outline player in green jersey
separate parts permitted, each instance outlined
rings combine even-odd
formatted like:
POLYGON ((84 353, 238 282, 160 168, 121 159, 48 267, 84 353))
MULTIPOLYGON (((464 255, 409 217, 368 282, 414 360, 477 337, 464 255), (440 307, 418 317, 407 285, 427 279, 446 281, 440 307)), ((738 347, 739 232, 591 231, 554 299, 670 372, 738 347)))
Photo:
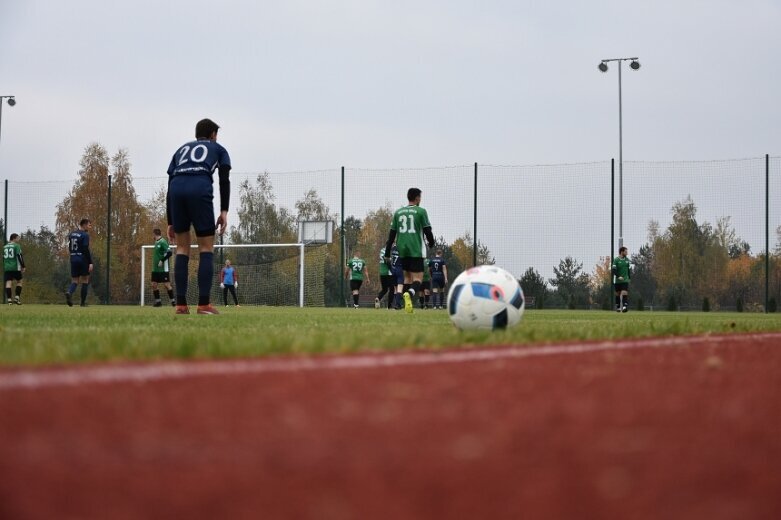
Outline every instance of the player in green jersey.
POLYGON ((10 234, 10 240, 3 248, 4 277, 6 298, 9 305, 21 305, 20 297, 22 290, 22 280, 25 267, 21 247, 18 242, 20 236, 16 233, 10 234), (16 286, 15 289, 15 296, 12 300, 12 286, 15 281, 16 286))
POLYGON ((352 258, 347 261, 345 269, 345 276, 349 279, 350 287, 352 293, 353 305, 355 309, 359 308, 359 292, 365 277, 367 282, 367 286, 370 285, 369 274, 366 263, 360 256, 360 252, 356 249, 352 258))
POLYGON ((166 289, 171 305, 175 307, 175 298, 170 279, 170 259, 173 253, 167 240, 163 237, 160 229, 156 227, 153 231, 155 242, 153 250, 153 257, 151 279, 151 286, 153 291, 154 301, 153 307, 161 307, 162 305, 158 284, 162 283, 166 289))
POLYGON ((435 242, 427 212, 420 205, 422 191, 417 188, 410 188, 407 193, 408 205, 399 209, 394 213, 386 246, 386 256, 395 242, 398 249, 404 275, 403 297, 405 310, 408 314, 413 312, 412 300, 416 294, 420 293, 423 277, 425 252, 424 235, 429 248, 434 248, 435 242))
POLYGON ((616 312, 627 312, 629 303, 629 295, 628 291, 631 274, 631 266, 630 261, 627 257, 628 251, 626 247, 622 246, 619 250, 619 256, 615 257, 612 263, 611 272, 614 277, 615 299, 616 312))

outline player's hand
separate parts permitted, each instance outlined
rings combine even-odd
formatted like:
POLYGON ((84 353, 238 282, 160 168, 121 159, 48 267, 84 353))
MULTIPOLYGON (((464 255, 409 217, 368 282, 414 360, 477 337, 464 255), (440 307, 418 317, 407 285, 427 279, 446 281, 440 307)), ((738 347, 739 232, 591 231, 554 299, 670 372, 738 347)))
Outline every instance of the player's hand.
POLYGON ((162 267, 163 263, 164 262, 160 261, 158 263, 158 267, 162 267))
POLYGON ((616 278, 618 279, 616 280, 622 281, 624 278, 622 276, 620 276, 616 278))
POLYGON ((237 288, 238 288, 238 282, 234 282, 234 287, 237 288))
POLYGON ((428 247, 429 249, 433 249, 435 246, 435 242, 433 241, 429 242, 428 243, 428 247))
POLYGON ((221 290, 222 289, 226 288, 225 287, 225 286, 222 282, 220 285, 221 290))
POLYGON ((90 273, 92 273, 93 269, 93 264, 89 264, 88 271, 90 273))
POLYGON ((392 264, 391 263, 391 258, 390 256, 386 256, 385 258, 384 256, 384 262, 388 265, 392 264))
POLYGON ((220 215, 217 219, 216 224, 216 230, 218 235, 223 235, 227 227, 227 211, 220 211, 220 215))

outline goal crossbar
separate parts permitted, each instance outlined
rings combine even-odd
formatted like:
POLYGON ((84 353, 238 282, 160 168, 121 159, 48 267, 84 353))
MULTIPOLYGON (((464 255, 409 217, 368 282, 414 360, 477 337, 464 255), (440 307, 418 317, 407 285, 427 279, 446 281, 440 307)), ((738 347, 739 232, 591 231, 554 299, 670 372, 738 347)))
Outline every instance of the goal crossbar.
MULTIPOLYGON (((305 250, 305 243, 279 243, 277 244, 214 244, 214 250, 230 248, 230 249, 239 248, 256 248, 260 247, 265 248, 298 247, 300 256, 299 269, 299 307, 304 307, 304 270, 305 264, 304 260, 305 250)), ((145 306, 145 284, 148 283, 146 279, 146 256, 143 251, 153 249, 155 245, 143 245, 141 248, 141 272, 140 295, 140 305, 145 306)), ((191 250, 197 248, 198 244, 191 244, 191 250)))

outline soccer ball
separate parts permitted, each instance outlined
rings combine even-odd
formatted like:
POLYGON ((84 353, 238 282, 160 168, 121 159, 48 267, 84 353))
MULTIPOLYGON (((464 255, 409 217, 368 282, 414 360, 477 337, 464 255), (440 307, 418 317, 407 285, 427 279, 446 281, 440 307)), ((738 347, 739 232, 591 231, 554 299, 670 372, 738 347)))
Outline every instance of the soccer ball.
POLYGON ((472 329, 504 329, 518 324, 524 311, 525 302, 522 290, 518 281, 512 274, 501 268, 491 265, 482 265, 464 271, 456 278, 449 289, 447 302, 449 315, 456 327, 463 330, 472 329))

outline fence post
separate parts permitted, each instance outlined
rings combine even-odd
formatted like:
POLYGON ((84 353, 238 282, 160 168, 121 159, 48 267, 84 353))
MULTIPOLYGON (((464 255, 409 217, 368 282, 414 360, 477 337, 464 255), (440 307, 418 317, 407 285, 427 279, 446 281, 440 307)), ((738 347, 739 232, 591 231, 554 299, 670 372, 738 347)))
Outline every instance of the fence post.
POLYGON ((765 313, 769 313, 769 287, 770 265, 769 238, 769 154, 766 154, 765 159, 765 174, 766 178, 765 195, 765 218, 766 222, 765 245, 766 256, 765 261, 765 313))
POLYGON ((106 304, 111 304, 110 291, 110 277, 111 251, 112 229, 111 225, 112 221, 111 217, 112 211, 112 177, 109 173, 108 178, 107 225, 107 231, 106 244, 107 244, 106 253, 106 304))
POLYGON ((343 165, 341 168, 341 212, 340 210, 341 217, 340 234, 341 238, 340 251, 340 264, 337 270, 340 281, 340 303, 345 297, 345 278, 342 274, 345 264, 345 229, 344 225, 345 203, 345 169, 343 165))
POLYGON ((3 244, 7 243, 8 215, 8 182, 7 178, 4 182, 4 207, 3 230, 3 244))
POLYGON ((473 244, 473 267, 478 265, 477 260, 478 247, 477 234, 478 219, 477 215, 478 199, 478 164, 476 161, 474 164, 474 203, 473 226, 474 241, 473 244))

